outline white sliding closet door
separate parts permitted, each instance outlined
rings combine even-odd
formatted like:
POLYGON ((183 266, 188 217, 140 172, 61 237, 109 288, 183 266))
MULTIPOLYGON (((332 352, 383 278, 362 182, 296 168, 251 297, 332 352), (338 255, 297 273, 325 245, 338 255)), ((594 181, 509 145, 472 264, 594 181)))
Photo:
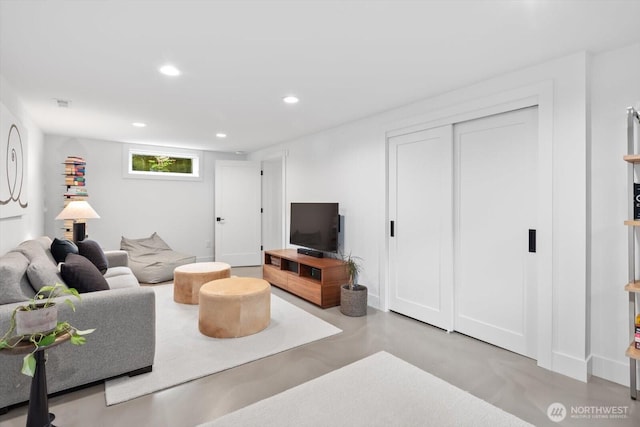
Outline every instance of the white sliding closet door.
POLYGON ((454 126, 456 187, 454 203, 456 207, 455 226, 455 330, 529 357, 536 358, 536 254, 529 252, 530 229, 536 230, 538 205, 537 134, 537 108, 533 107, 461 123, 454 126))
POLYGON ((389 216, 392 235, 389 239, 390 309, 449 331, 453 330, 536 359, 537 261, 529 240, 536 234, 538 208, 538 157, 537 106, 389 138, 389 216))
POLYGON ((452 126, 442 127, 395 137, 389 139, 389 157, 390 218, 394 235, 390 239, 390 293, 389 305, 390 309, 450 331, 453 319, 452 259, 452 126))

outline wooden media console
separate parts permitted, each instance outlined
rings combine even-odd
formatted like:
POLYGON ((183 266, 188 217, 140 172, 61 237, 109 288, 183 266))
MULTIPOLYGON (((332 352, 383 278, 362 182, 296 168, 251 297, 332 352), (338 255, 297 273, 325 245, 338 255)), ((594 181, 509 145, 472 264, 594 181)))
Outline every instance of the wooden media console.
POLYGON ((263 269, 263 278, 272 284, 324 308, 340 305, 340 286, 348 283, 348 274, 345 263, 341 260, 330 258, 317 258, 297 253, 296 249, 265 250, 263 269))

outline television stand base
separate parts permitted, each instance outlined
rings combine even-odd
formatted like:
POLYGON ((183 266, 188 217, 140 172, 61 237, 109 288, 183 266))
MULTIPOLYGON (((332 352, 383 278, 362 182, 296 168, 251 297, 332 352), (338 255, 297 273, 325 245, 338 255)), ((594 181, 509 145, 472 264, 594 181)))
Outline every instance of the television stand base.
POLYGON ((278 250, 268 250, 264 252, 264 262, 262 270, 262 277, 273 285, 323 308, 331 307, 340 305, 341 286, 349 282, 348 272, 345 262, 340 259, 335 259, 328 256, 323 258, 316 258, 298 253, 295 248, 278 250))
POLYGON ((297 248, 297 253, 310 256, 317 258, 323 258, 324 256, 323 252, 310 249, 301 248, 297 248))

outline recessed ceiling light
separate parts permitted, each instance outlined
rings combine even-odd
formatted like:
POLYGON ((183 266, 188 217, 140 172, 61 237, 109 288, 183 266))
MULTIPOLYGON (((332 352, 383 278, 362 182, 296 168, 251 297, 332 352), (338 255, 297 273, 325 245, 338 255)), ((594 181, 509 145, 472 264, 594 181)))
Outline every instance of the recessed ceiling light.
POLYGON ((283 101, 288 104, 294 104, 299 102, 299 98, 295 96, 291 95, 290 95, 283 98, 283 101))
POLYGON ((169 76, 179 76, 182 72, 174 66, 170 64, 167 64, 159 68, 159 71, 163 74, 169 76))
POLYGON ((141 122, 135 122, 131 124, 133 125, 132 126, 141 128, 146 127, 146 124, 141 122))
POLYGON ((216 136, 218 138, 226 138, 227 136, 227 134, 225 133, 216 133, 215 137, 216 136))

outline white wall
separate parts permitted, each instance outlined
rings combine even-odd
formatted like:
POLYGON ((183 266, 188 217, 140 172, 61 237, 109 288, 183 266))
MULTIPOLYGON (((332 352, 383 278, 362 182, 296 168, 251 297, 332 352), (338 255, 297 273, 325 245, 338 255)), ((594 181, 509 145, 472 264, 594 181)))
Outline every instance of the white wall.
MULTIPOLYGON (((43 174, 43 135, 39 128, 34 124, 24 110, 18 95, 6 80, 0 75, 0 101, 21 123, 27 131, 27 185, 26 192, 28 205, 23 215, 11 218, 0 219, 0 254, 3 254, 23 241, 43 234, 44 185, 43 174)), ((6 173, 6 165, 0 165, 0 173, 6 173)))
POLYGON ((472 110, 476 100, 488 97, 500 98, 500 94, 528 86, 551 82, 553 89, 549 108, 551 112, 548 138, 552 138, 553 171, 551 184, 553 196, 553 242, 547 246, 552 249, 553 269, 547 273, 552 284, 547 303, 549 307, 548 332, 540 332, 541 339, 546 340, 549 351, 538 358, 549 369, 583 380, 587 380, 587 352, 586 223, 587 55, 581 53, 497 77, 478 84, 323 132, 285 143, 251 154, 251 159, 260 159, 279 151, 289 152, 286 163, 286 202, 306 200, 338 201, 345 220, 344 250, 364 258, 364 270, 360 281, 370 288, 370 305, 386 309, 387 274, 386 132, 405 127, 444 120, 449 116, 472 110))
MULTIPOLYGON (((553 83, 553 207, 554 217, 551 369, 581 379, 586 378, 590 356, 594 375, 624 384, 628 383, 628 361, 624 356, 627 339, 627 301, 623 286, 626 281, 626 230, 622 223, 626 216, 626 166, 621 158, 626 149, 625 108, 640 102, 640 44, 590 57, 579 54, 515 72, 395 110, 253 153, 251 159, 261 159, 286 151, 286 201, 323 200, 340 202, 341 214, 345 216, 344 251, 363 257, 365 267, 360 281, 370 287, 370 305, 385 308, 387 284, 386 144, 385 133, 390 130, 440 119, 462 105, 472 104, 474 100, 531 84, 548 81, 553 83), (587 161, 589 142, 591 146, 591 161, 587 161)), ((17 97, 4 80, 0 80, 0 99, 29 129, 29 208, 27 214, 17 219, 0 220, 0 254, 25 239, 42 234, 61 235, 58 223, 52 220, 62 207, 61 161, 67 154, 81 155, 87 158, 89 200, 103 218, 89 222, 88 234, 109 249, 118 247, 120 236, 139 237, 157 231, 177 250, 196 254, 200 259, 210 259, 213 250, 204 247, 207 240, 213 241, 213 159, 225 157, 215 153, 205 153, 205 177, 202 183, 189 183, 122 179, 120 143, 53 136, 43 141, 41 133, 24 114, 17 97), (48 211, 45 219, 42 213, 46 197, 48 211)))
POLYGON ((213 152, 204 152, 203 177, 202 181, 184 181, 123 178, 122 154, 123 144, 117 142, 47 135, 45 139, 47 212, 45 219, 45 234, 54 237, 63 237, 62 222, 54 219, 63 208, 63 161, 69 155, 85 157, 86 163, 86 186, 89 196, 89 202, 102 218, 88 221, 87 230, 89 238, 96 240, 106 249, 119 249, 121 236, 132 238, 146 237, 156 232, 176 251, 195 255, 199 261, 213 261, 214 223, 214 164, 216 159, 240 159, 237 155, 213 152))
POLYGON ((627 163, 621 159, 627 150, 626 121, 626 107, 640 108, 640 43, 631 46, 595 55, 592 59, 591 90, 592 103, 591 120, 592 139, 591 184, 592 188, 591 265, 591 342, 593 374, 625 385, 629 384, 629 360, 623 355, 628 343, 628 300, 623 288, 627 281, 627 228, 622 224, 627 217, 627 163))

